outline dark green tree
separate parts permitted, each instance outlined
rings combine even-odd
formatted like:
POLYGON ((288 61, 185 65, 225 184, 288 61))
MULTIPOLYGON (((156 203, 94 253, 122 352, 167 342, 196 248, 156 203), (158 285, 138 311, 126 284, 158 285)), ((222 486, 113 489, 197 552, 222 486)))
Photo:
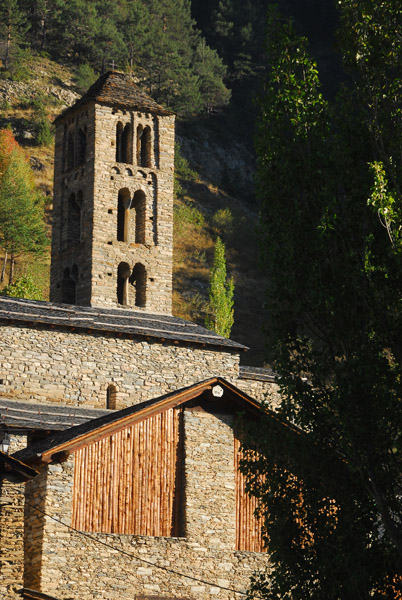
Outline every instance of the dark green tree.
POLYGON ((54 55, 77 64, 94 60, 94 53, 96 52, 95 41, 99 26, 96 3, 85 0, 71 0, 67 3, 62 0, 54 0, 54 4, 52 14, 51 30, 48 36, 50 45, 54 55))
POLYGON ((42 51, 46 48, 48 31, 52 21, 52 13, 54 6, 54 0, 25 0, 25 12, 30 26, 28 34, 28 38, 33 48, 42 51))
POLYGON ((119 21, 119 8, 116 0, 104 0, 95 3, 96 11, 96 25, 93 44, 91 50, 92 62, 97 69, 102 72, 124 65, 126 53, 126 49, 122 34, 118 27, 119 21))
POLYGON ((126 61, 130 70, 135 70, 138 68, 140 59, 144 51, 144 45, 150 43, 148 28, 149 17, 149 13, 148 9, 141 0, 125 0, 120 7, 120 21, 119 28, 122 34, 126 47, 126 61))
POLYGON ((226 87, 223 82, 225 76, 226 70, 216 51, 211 49, 202 37, 195 49, 193 61, 194 71, 198 78, 199 87, 204 107, 207 113, 210 113, 213 109, 227 104, 230 97, 230 92, 226 87))
POLYGON ((145 43, 140 62, 147 73, 145 82, 151 94, 160 102, 183 114, 194 114, 200 111, 202 107, 202 102, 197 78, 192 69, 191 64, 196 35, 193 22, 191 18, 189 2, 185 0, 178 0, 174 2, 170 0, 147 0, 145 4, 149 12, 149 21, 147 37, 147 43, 145 43))
POLYGON ((401 260, 402 186, 402 100, 399 75, 402 64, 402 9, 396 0, 380 3, 340 0, 341 43, 349 78, 336 100, 329 103, 321 96, 317 68, 306 51, 306 41, 295 35, 292 26, 271 15, 268 34, 268 57, 272 67, 264 90, 257 143, 259 194, 262 202, 261 223, 263 253, 268 274, 269 345, 282 396, 277 417, 300 428, 278 427, 274 418, 264 420, 253 433, 263 458, 248 464, 251 491, 259 497, 273 570, 268 579, 256 577, 253 588, 267 598, 315 599, 398 598, 401 591, 402 555, 401 495, 402 447, 402 337, 402 265, 401 260))
POLYGON ((4 42, 5 49, 3 59, 4 68, 8 70, 12 53, 13 47, 17 47, 25 30, 26 21, 24 12, 21 9, 18 0, 0 0, 0 35, 4 42))

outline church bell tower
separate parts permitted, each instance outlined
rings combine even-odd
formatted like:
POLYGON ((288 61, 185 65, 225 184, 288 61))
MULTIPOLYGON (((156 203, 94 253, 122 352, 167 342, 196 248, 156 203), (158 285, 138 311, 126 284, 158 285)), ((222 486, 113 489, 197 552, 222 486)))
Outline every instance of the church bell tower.
POLYGON ((154 313, 171 314, 172 290, 174 135, 174 115, 156 103, 137 86, 130 75, 117 72, 108 72, 100 77, 85 95, 56 119, 56 133, 51 277, 50 299, 54 302, 111 308, 128 308, 154 313))

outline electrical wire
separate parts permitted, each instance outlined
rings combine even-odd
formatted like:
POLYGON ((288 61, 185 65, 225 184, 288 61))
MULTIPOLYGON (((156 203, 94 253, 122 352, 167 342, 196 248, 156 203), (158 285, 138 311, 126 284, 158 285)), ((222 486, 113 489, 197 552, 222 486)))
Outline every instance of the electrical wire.
MULTIPOLYGON (((194 576, 185 574, 161 565, 156 564, 127 551, 123 550, 96 538, 88 533, 80 531, 65 523, 61 520, 51 515, 27 502, 25 504, 43 515, 62 525, 72 531, 94 542, 120 553, 121 554, 171 574, 190 579, 190 580, 237 594, 243 596, 247 596, 247 592, 242 591, 216 584, 209 581, 198 578, 194 576)), ((256 599, 263 597, 255 596, 256 599)))

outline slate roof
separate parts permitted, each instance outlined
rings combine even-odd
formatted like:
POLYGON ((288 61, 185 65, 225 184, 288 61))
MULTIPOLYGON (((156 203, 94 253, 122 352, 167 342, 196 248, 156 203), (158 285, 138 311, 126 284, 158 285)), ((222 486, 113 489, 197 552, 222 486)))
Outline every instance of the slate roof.
POLYGON ((141 420, 167 409, 184 403, 199 396, 203 393, 210 390, 216 385, 222 387, 226 396, 235 407, 235 399, 242 407, 242 411, 246 406, 256 414, 260 413, 260 405, 246 393, 219 377, 215 377, 181 389, 170 392, 161 396, 118 411, 109 411, 105 415, 64 431, 57 432, 17 452, 12 456, 23 461, 43 457, 47 454, 49 459, 51 454, 61 452, 66 450, 71 451, 72 446, 83 445, 101 437, 112 434, 136 420, 141 420))
POLYGON ((239 379, 248 379, 262 381, 274 382, 276 377, 275 373, 271 369, 255 367, 246 366, 240 365, 239 372, 239 379))
POLYGON ((98 103, 110 105, 163 115, 169 115, 174 113, 165 109, 144 92, 134 81, 131 75, 115 71, 109 71, 101 76, 88 90, 82 97, 55 119, 55 122, 67 115, 71 111, 83 104, 90 101, 94 101, 98 103))
POLYGON ((213 346, 230 350, 242 351, 247 350, 245 346, 220 336, 198 325, 173 316, 153 314, 126 309, 105 309, 97 307, 87 307, 75 305, 57 304, 48 302, 4 297, 0 296, 0 322, 22 323, 50 328, 72 329, 78 331, 96 331, 130 337, 142 337, 161 341, 184 342, 206 346, 213 346))
POLYGON ((14 429, 16 428, 27 429, 44 430, 48 431, 63 430, 84 423, 89 420, 99 417, 114 411, 71 406, 61 406, 58 404, 43 404, 32 401, 24 402, 0 397, 0 428, 14 429))

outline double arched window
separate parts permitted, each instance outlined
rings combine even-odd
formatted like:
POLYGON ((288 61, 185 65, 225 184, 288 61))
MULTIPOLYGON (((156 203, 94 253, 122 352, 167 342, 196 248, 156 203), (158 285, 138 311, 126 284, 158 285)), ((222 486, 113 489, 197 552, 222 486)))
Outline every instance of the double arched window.
POLYGON ((131 124, 127 123, 124 127, 121 122, 118 122, 116 129, 116 162, 125 163, 132 163, 132 133, 131 124))
POLYGON ((65 154, 64 161, 64 170, 70 170, 85 163, 87 142, 87 127, 85 126, 78 128, 78 131, 74 125, 67 128, 65 128, 64 136, 64 150, 65 154))
POLYGON ((152 155, 151 132, 151 128, 148 126, 143 127, 142 125, 138 125, 137 130, 137 140, 136 157, 138 166, 147 167, 152 167, 152 155))
POLYGON ((118 304, 125 306, 146 307, 146 299, 147 277, 145 266, 141 263, 137 263, 131 272, 130 266, 125 262, 121 262, 118 267, 117 280, 117 298, 118 304))
POLYGON ((145 233, 146 215, 146 198, 145 193, 141 190, 136 191, 131 200, 130 192, 126 187, 119 191, 118 198, 117 225, 117 241, 130 243, 145 244, 146 232, 145 233))
POLYGON ((130 191, 126 187, 118 192, 118 201, 117 224, 117 241, 129 242, 130 234, 130 212, 131 204, 130 191))
POLYGON ((69 245, 74 245, 80 242, 81 238, 81 217, 83 197, 82 196, 82 191, 80 191, 76 194, 72 193, 68 199, 67 210, 67 239, 69 245))
POLYGON ((86 152, 87 138, 87 134, 86 127, 79 129, 77 135, 77 166, 85 163, 86 152))
POLYGON ((71 268, 65 268, 63 273, 62 288, 62 302, 68 304, 76 304, 77 296, 78 267, 75 263, 71 268))
POLYGON ((73 131, 69 130, 67 134, 66 155, 66 162, 67 170, 70 170, 74 168, 75 164, 75 141, 73 131))

